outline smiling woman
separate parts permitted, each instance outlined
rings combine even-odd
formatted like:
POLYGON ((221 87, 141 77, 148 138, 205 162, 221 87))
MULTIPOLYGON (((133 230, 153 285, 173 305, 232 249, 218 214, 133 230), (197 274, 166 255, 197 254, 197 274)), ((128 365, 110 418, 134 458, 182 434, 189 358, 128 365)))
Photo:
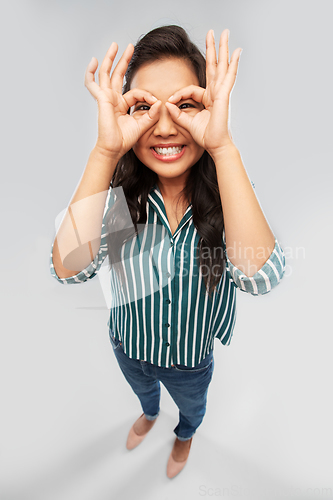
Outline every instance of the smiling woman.
POLYGON ((213 350, 215 337, 224 345, 230 345, 236 318, 236 288, 254 295, 266 294, 281 281, 285 267, 284 254, 267 223, 228 128, 229 97, 236 78, 241 49, 236 49, 229 62, 227 29, 221 33, 218 60, 213 33, 209 30, 206 40, 206 60, 180 26, 165 26, 152 31, 140 39, 134 48, 130 43, 110 76, 117 49, 115 42, 111 45, 100 67, 98 86, 94 77, 99 62, 93 57, 86 70, 86 86, 98 103, 98 138, 79 185, 56 236, 51 253, 51 273, 61 284, 81 283, 95 276, 108 254, 111 266, 110 281, 112 300, 109 323, 109 335, 118 364, 141 404, 143 413, 134 423, 127 438, 127 448, 132 449, 142 442, 159 415, 160 381, 166 387, 179 409, 179 421, 174 430, 176 437, 167 465, 167 474, 170 479, 182 470, 187 461, 193 436, 204 418, 208 391, 214 368, 213 350))

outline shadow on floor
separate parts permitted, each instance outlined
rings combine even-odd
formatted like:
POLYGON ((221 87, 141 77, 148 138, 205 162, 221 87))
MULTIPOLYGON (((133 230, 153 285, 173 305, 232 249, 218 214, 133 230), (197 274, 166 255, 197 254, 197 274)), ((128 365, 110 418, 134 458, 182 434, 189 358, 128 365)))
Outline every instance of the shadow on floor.
POLYGON ((256 485, 266 492, 275 491, 281 487, 281 482, 273 475, 257 467, 248 460, 197 431, 192 445, 191 452, 187 465, 180 475, 171 480, 166 477, 166 465, 175 437, 172 430, 176 423, 170 415, 161 412, 159 419, 143 443, 136 449, 129 452, 124 446, 128 432, 135 418, 130 418, 113 429, 92 440, 52 465, 48 465, 26 484, 19 484, 9 492, 1 494, 1 500, 86 500, 129 500, 133 497, 137 500, 195 500, 203 497, 248 500, 258 500, 262 497, 255 490, 256 485), (82 478, 91 482, 88 486, 94 493, 88 491, 82 496, 82 478))

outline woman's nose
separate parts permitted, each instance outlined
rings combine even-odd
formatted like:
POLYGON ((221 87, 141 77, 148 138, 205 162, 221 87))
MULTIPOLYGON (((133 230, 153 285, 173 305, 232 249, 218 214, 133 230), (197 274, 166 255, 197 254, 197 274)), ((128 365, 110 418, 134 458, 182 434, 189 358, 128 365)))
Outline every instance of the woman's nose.
POLYGON ((171 135, 176 135, 178 132, 175 124, 172 119, 170 114, 165 105, 162 105, 160 110, 160 114, 159 119, 156 123, 154 129, 154 135, 157 136, 167 137, 171 135))

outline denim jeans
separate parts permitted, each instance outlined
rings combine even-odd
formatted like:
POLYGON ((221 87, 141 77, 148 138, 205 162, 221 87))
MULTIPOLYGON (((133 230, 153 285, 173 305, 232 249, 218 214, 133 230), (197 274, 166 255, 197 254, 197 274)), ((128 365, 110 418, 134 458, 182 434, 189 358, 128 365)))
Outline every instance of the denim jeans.
POLYGON ((191 438, 201 423, 205 414, 206 408, 208 387, 212 377, 214 366, 213 350, 207 355, 201 363, 192 368, 177 364, 169 368, 162 367, 140 360, 129 358, 124 352, 120 341, 115 338, 110 329, 110 338, 117 361, 126 379, 139 399, 144 413, 148 420, 154 420, 158 416, 160 408, 160 381, 164 385, 179 409, 179 421, 174 431, 179 440, 187 440, 191 438))

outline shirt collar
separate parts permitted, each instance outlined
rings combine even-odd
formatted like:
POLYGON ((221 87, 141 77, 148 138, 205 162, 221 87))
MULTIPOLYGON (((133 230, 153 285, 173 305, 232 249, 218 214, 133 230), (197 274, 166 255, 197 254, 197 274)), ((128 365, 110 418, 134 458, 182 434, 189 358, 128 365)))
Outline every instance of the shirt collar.
POLYGON ((181 230, 189 221, 193 216, 192 209, 192 204, 189 204, 181 221, 175 233, 172 236, 171 232, 166 212, 164 204, 163 197, 156 182, 151 189, 148 195, 148 200, 150 205, 157 213, 162 223, 167 229, 170 235, 174 239, 181 230))

